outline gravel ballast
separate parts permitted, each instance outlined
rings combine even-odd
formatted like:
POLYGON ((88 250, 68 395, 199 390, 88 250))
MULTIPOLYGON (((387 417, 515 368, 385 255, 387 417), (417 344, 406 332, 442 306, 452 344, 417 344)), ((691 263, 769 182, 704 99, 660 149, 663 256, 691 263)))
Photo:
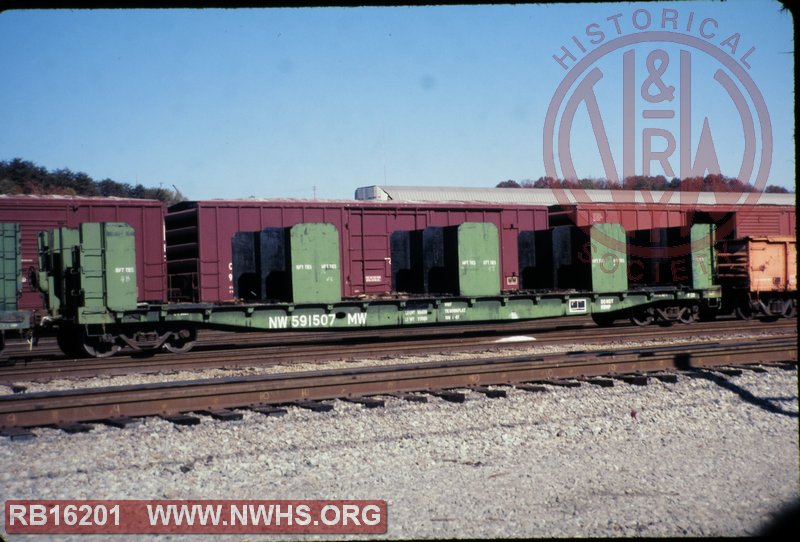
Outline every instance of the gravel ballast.
POLYGON ((394 355, 390 352, 380 358, 328 361, 322 363, 298 361, 292 363, 234 368, 213 368, 155 373, 135 373, 89 377, 58 379, 43 382, 35 381, 19 381, 13 386, 0 383, 0 394, 14 394, 14 388, 21 389, 28 393, 46 391, 133 385, 201 379, 220 378, 307 371, 311 371, 393 365, 401 363, 429 363, 438 361, 465 360, 522 356, 535 356, 578 351, 601 351, 641 348, 666 347, 731 340, 768 340, 776 337, 770 333, 707 334, 668 339, 660 338, 634 341, 629 339, 595 344, 582 343, 538 345, 534 337, 526 336, 505 337, 497 340, 498 348, 482 351, 435 353, 423 355, 394 355))
MULTIPOLYGON (((205 417, 199 426, 183 427, 152 417, 124 430, 98 425, 91 433, 68 435, 54 429, 34 429, 38 437, 27 441, 0 440, 0 485, 3 499, 377 499, 388 500, 388 538, 455 538, 601 536, 739 536, 755 534, 786 505, 798 499, 798 404, 797 371, 770 367, 767 373, 744 372, 740 377, 704 372, 694 378, 683 373, 674 385, 653 380, 646 387, 618 383, 610 389, 585 384, 578 388, 548 387, 545 393, 532 393, 509 388, 508 398, 494 400, 470 391, 464 404, 455 404, 431 397, 426 405, 389 397, 384 408, 366 410, 357 404, 335 401, 335 411, 320 414, 292 407, 285 416, 273 418, 247 411, 242 421, 222 422, 205 417)), ((211 537, 113 536, 114 540, 205 540, 211 537)), ((227 536, 231 540, 261 540, 269 536, 227 536)), ((10 539, 49 540, 54 537, 23 536, 10 539)), ((272 536, 283 541, 298 536, 272 536)))

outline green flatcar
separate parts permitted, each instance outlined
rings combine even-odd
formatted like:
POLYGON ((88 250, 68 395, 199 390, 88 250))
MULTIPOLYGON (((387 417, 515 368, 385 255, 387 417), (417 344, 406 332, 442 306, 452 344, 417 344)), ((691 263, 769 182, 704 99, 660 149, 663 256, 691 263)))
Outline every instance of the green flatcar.
POLYGON ((609 325, 618 319, 629 319, 642 326, 657 320, 692 322, 700 313, 718 308, 722 290, 713 284, 713 225, 692 226, 691 284, 629 289, 625 232, 619 224, 596 224, 589 229, 586 267, 590 288, 501 292, 499 233, 494 223, 468 222, 419 235, 418 265, 410 266, 422 273, 429 291, 417 294, 343 298, 341 292, 342 253, 336 228, 330 223, 302 223, 286 228, 273 228, 232 239, 235 255, 239 249, 243 257, 233 259, 231 272, 240 301, 216 303, 189 303, 137 304, 135 247, 132 227, 122 223, 86 223, 77 228, 60 228, 39 234, 39 282, 58 333, 59 345, 68 355, 108 356, 124 348, 139 350, 163 348, 173 352, 185 352, 193 346, 199 328, 238 330, 309 330, 395 327, 550 318, 590 314, 598 324, 609 325))

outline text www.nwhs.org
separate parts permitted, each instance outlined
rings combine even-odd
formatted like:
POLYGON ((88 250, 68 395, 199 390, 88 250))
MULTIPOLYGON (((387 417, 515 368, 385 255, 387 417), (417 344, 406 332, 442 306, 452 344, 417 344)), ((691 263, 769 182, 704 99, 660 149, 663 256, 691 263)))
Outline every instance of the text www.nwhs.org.
POLYGON ((182 501, 150 500, 88 501, 58 500, 10 500, 5 502, 6 532, 10 534, 59 534, 78 533, 93 534, 112 533, 122 534, 195 533, 200 534, 269 533, 374 534, 385 533, 387 528, 386 501, 326 500, 281 501, 187 500, 182 501))

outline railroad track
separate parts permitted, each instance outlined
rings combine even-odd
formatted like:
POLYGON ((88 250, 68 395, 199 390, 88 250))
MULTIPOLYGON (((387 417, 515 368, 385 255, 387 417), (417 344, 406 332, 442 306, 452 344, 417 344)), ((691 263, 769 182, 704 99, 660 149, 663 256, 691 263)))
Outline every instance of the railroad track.
POLYGON ((797 345, 794 339, 780 339, 651 348, 641 348, 616 351, 512 357, 318 371, 73 390, 0 396, 0 430, 7 436, 25 435, 25 428, 40 426, 57 426, 71 431, 86 430, 85 422, 100 422, 123 427, 137 417, 163 416, 178 423, 194 423, 200 420, 186 413, 199 412, 223 419, 241 418, 241 414, 230 409, 248 408, 267 414, 279 412, 281 405, 296 405, 314 408, 315 402, 340 398, 363 402, 367 406, 381 406, 380 395, 399 395, 410 399, 417 398, 415 392, 438 393, 446 399, 458 401, 458 388, 467 388, 489 394, 501 395, 487 386, 515 386, 527 391, 543 391, 542 383, 560 383, 565 379, 587 379, 599 384, 598 377, 617 377, 641 384, 650 375, 661 378, 676 370, 683 371, 722 366, 777 363, 797 363, 797 345))
MULTIPOLYGON (((31 381, 46 381, 58 378, 71 378, 113 375, 174 372, 180 370, 196 370, 214 368, 235 368, 303 362, 319 362, 335 360, 348 360, 372 356, 385 356, 388 351, 394 356, 408 354, 497 350, 520 346, 518 339, 526 340, 514 334, 535 332, 535 345, 574 343, 578 332, 581 344, 599 343, 618 340, 622 334, 619 328, 600 328, 590 323, 577 322, 572 325, 553 328, 524 326, 511 328, 504 326, 485 328, 480 335, 477 326, 471 326, 467 329, 443 329, 436 335, 397 339, 398 329, 385 330, 387 334, 348 334, 326 333, 324 337, 308 337, 309 344, 300 342, 296 334, 279 338, 283 344, 226 350, 222 356, 219 347, 181 355, 159 354, 148 357, 121 356, 112 358, 92 359, 19 360, 13 365, 0 368, 0 385, 31 381)), ((796 322, 792 320, 770 323, 733 321, 700 323, 690 326, 651 327, 643 328, 631 326, 623 329, 626 340, 645 339, 672 339, 701 334, 727 334, 767 332, 774 336, 796 336, 796 322)))
MULTIPOLYGON (((199 331, 197 344, 192 352, 223 349, 227 350, 255 348, 267 346, 283 346, 320 343, 330 344, 336 342, 390 340, 394 338, 409 338, 409 328, 386 328, 388 329, 346 330, 326 331, 322 330, 283 332, 279 331, 261 332, 233 332, 205 329, 199 331)), ((488 335, 493 333, 500 334, 504 333, 563 330, 576 330, 597 327, 588 316, 575 316, 549 320, 510 321, 470 324, 458 324, 421 327, 415 330, 414 337, 448 337, 475 334, 488 335)), ((10 364, 28 361, 35 361, 64 358, 52 335, 43 336, 36 347, 32 347, 23 340, 10 340, 5 351, 10 364)), ((131 355, 123 351, 114 358, 119 359, 131 355)))

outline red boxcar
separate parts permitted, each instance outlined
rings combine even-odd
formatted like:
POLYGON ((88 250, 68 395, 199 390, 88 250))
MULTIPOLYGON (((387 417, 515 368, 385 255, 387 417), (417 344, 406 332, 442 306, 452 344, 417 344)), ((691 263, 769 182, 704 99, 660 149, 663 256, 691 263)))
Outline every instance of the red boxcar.
POLYGON ((739 239, 747 237, 786 236, 796 237, 796 206, 766 205, 746 205, 723 210, 723 212, 717 211, 712 216, 722 234, 718 239, 739 239))
POLYGON ((30 281, 31 274, 38 271, 38 249, 37 238, 40 231, 61 227, 75 227, 85 222, 125 222, 134 228, 136 235, 138 301, 163 302, 166 298, 166 266, 163 253, 164 245, 163 220, 166 208, 162 202, 154 200, 57 196, 34 196, 30 195, 12 196, 0 195, 0 222, 21 224, 21 255, 23 267, 23 292, 19 302, 20 309, 44 309, 42 296, 30 281))
POLYGON ((626 231, 643 230, 678 227, 687 225, 687 214, 686 209, 676 206, 655 204, 625 203, 607 202, 609 203, 584 203, 572 205, 558 205, 550 207, 549 219, 551 226, 573 225, 585 227, 600 223, 620 223, 626 231))
POLYGON ((550 207, 549 221, 552 226, 575 225, 581 227, 587 227, 597 223, 620 223, 628 233, 630 241, 628 248, 630 271, 629 278, 632 284, 655 284, 676 282, 673 260, 689 247, 689 228, 694 224, 708 223, 716 225, 716 240, 735 239, 752 236, 796 236, 795 207, 787 205, 759 204, 737 204, 740 194, 731 194, 731 202, 676 204, 617 202, 588 202, 571 205, 550 207))
POLYGON ((547 208, 543 206, 519 205, 514 206, 479 203, 399 203, 348 201, 258 200, 208 200, 193 202, 182 202, 169 208, 166 218, 166 238, 170 299, 175 300, 214 302, 231 300, 234 296, 232 253, 232 236, 238 232, 256 232, 268 227, 286 227, 305 222, 323 222, 333 224, 339 232, 342 257, 342 292, 345 297, 385 293, 392 290, 392 281, 390 237, 393 231, 417 230, 432 226, 447 226, 470 222, 490 222, 495 224, 500 232, 502 290, 515 290, 519 288, 518 265, 518 232, 544 230, 548 227, 547 208))
POLYGON ((718 239, 731 239, 752 236, 796 236, 796 207, 787 205, 746 204, 742 205, 718 203, 714 205, 701 204, 693 205, 677 205, 609 202, 605 203, 584 203, 572 205, 550 207, 549 221, 552 226, 568 225, 587 226, 597 223, 621 223, 626 231, 659 229, 687 226, 697 223, 712 223, 717 225, 718 239))

